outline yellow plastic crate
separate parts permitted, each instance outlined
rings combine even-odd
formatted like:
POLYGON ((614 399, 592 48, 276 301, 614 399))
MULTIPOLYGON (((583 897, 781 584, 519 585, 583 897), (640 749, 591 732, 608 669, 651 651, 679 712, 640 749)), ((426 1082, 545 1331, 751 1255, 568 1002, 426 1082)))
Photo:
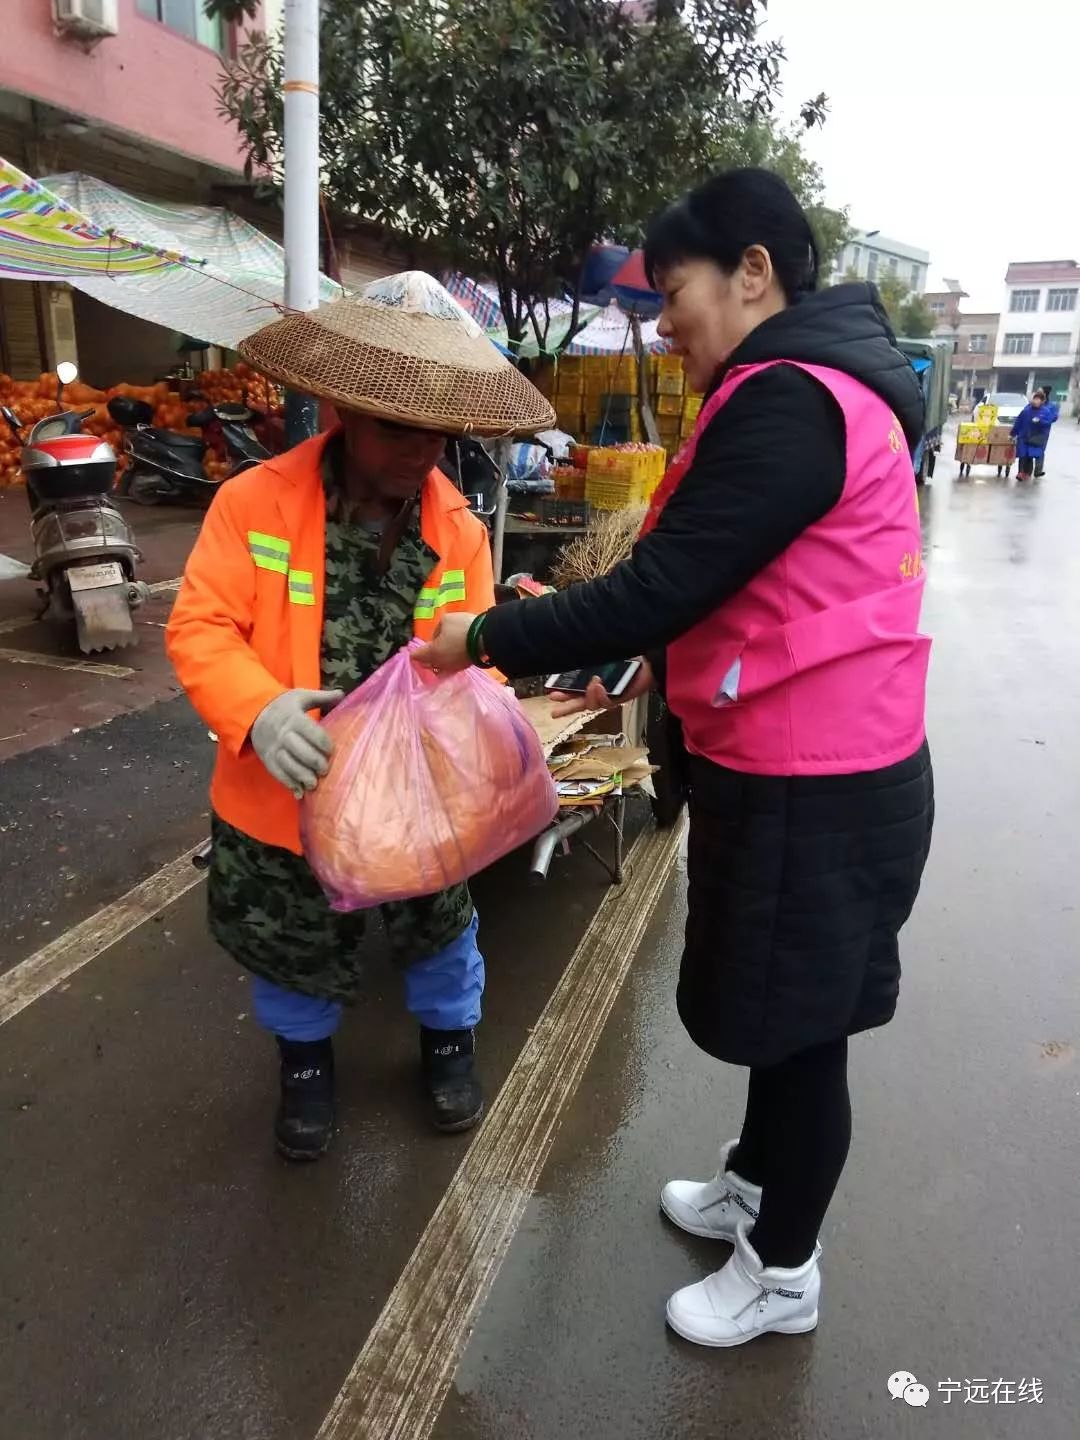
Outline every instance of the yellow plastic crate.
POLYGON ((660 373, 657 378, 656 387, 656 395, 661 396, 670 396, 683 397, 685 385, 683 374, 680 369, 679 373, 660 373))
POLYGON ((590 482, 605 485, 619 485, 638 490, 654 483, 663 472, 665 457, 663 449, 654 445, 631 445, 625 446, 592 447, 588 457, 588 478, 590 482))
POLYGON ((661 393, 657 396, 656 411, 657 416, 682 416, 684 400, 681 395, 661 393))
POLYGON ((977 423, 961 423, 958 428, 957 444, 973 444, 988 443, 990 435, 990 428, 977 423))
POLYGON ((586 499, 593 508, 599 510, 617 510, 647 503, 649 495, 640 487, 626 482, 586 480, 586 499))
POLYGON ((593 446, 589 451, 587 463, 587 473, 590 478, 610 477, 614 472, 615 462, 615 450, 611 447, 593 446))

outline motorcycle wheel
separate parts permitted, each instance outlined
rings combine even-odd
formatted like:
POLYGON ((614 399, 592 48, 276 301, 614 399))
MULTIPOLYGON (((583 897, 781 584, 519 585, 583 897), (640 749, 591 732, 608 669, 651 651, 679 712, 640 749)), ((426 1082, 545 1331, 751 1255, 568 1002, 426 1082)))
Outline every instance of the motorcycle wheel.
POLYGON ((167 483, 159 473, 147 470, 127 471, 122 493, 134 503, 146 506, 152 506, 161 503, 167 483))

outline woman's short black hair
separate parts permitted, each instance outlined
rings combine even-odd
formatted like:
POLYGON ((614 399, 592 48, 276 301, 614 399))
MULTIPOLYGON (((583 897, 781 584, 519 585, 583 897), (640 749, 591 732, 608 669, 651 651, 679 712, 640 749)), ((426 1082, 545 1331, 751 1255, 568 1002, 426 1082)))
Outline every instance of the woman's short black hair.
POLYGON ((778 175, 762 168, 741 168, 721 172, 694 189, 654 219, 648 230, 644 250, 645 269, 650 282, 655 285, 655 275, 674 264, 691 259, 710 259, 728 274, 735 272, 747 248, 757 244, 768 250, 776 276, 789 302, 817 288, 819 261, 818 249, 808 219, 786 182, 778 175))

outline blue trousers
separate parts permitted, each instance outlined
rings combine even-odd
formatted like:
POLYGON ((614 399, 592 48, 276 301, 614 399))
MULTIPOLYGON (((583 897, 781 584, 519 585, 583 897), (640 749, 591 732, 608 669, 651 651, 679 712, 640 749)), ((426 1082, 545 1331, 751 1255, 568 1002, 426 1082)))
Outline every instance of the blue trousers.
MULTIPOLYGON (((413 964, 404 971, 405 1000, 408 1011, 424 1027, 441 1030, 472 1029, 480 1020, 486 966, 477 945, 478 917, 474 914, 471 924, 453 942, 429 958, 413 964)), ((303 1043, 331 1037, 341 1021, 341 1003, 288 990, 256 975, 253 984, 254 1015, 261 1026, 284 1039, 303 1043)))

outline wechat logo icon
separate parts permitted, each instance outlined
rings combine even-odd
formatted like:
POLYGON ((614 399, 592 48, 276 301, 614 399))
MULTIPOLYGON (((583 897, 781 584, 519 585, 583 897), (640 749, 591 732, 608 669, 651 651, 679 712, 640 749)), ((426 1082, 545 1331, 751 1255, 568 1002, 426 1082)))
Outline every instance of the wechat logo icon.
POLYGON ((929 1398, 929 1389, 918 1382, 917 1377, 909 1371, 897 1371, 890 1376, 887 1383, 890 1396, 894 1399, 902 1399, 910 1406, 918 1408, 927 1406, 929 1398))

